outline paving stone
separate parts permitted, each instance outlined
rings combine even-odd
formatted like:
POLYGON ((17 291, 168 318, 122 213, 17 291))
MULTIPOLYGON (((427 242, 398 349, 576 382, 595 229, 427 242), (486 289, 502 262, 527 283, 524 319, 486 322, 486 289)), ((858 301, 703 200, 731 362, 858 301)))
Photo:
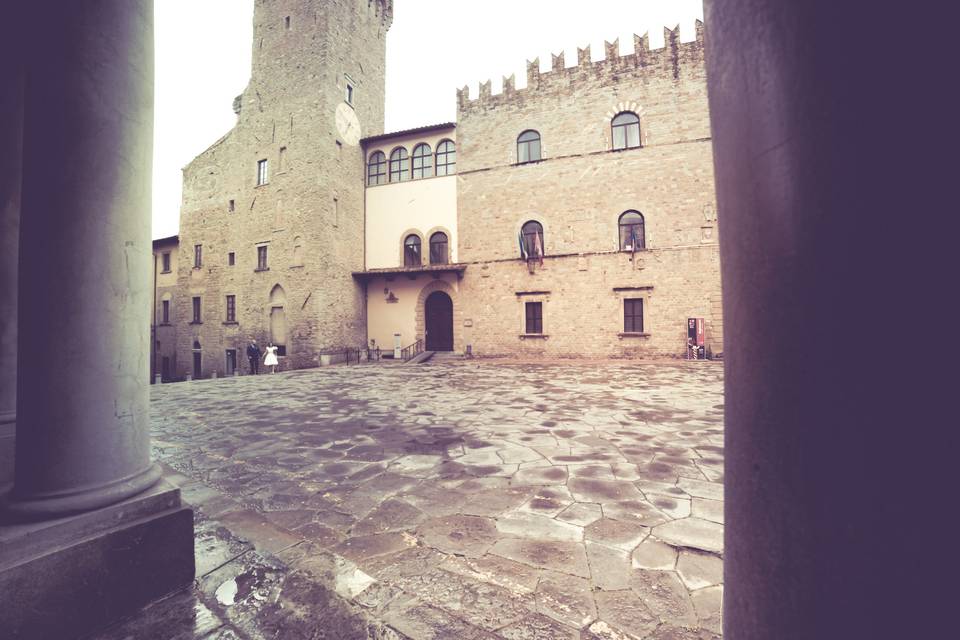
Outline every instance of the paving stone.
POLYGON ((236 536, 252 543, 258 551, 274 553, 302 541, 303 537, 273 525, 264 515, 254 511, 246 510, 227 512, 216 519, 236 536))
POLYGON ((507 511, 516 509, 530 498, 534 492, 533 488, 515 487, 501 489, 485 489, 468 496, 467 500, 462 508, 462 513, 479 516, 498 516, 507 511))
POLYGON ((387 533, 383 534, 360 536, 352 536, 332 549, 336 553, 355 561, 360 561, 374 556, 392 553, 408 548, 410 542, 399 533, 387 533))
POLYGON ((590 577, 584 546, 580 543, 511 539, 501 539, 495 543, 490 552, 505 558, 533 566, 551 570, 565 572, 575 576, 586 578, 590 577))
POLYGON ((718 483, 688 479, 684 478, 677 481, 677 485, 690 495, 695 497, 723 501, 723 486, 718 483))
POLYGON ((705 588, 692 593, 691 598, 702 627, 718 634, 722 634, 722 608, 723 586, 714 586, 705 588))
POLYGON ((524 447, 510 447, 497 450, 497 454, 504 464, 509 464, 523 463, 544 460, 541 456, 530 448, 524 447))
POLYGON ((564 522, 540 515, 518 511, 500 517, 496 521, 496 527, 501 535, 542 540, 565 541, 579 542, 583 540, 584 531, 582 527, 564 522))
POLYGON ((607 503, 602 503, 603 513, 606 518, 630 522, 650 528, 670 521, 670 517, 657 509, 651 504, 644 500, 624 500, 619 502, 607 503))
POLYGON ((364 518, 355 524, 351 532, 357 535, 366 535, 413 529, 427 517, 422 511, 402 500, 396 499, 390 499, 380 504, 364 518))
POLYGON ((681 579, 690 591, 721 584, 723 580, 723 560, 717 556, 686 550, 682 550, 677 561, 676 570, 681 579))
POLYGON ((665 495, 653 493, 646 493, 647 500, 659 511, 674 519, 680 519, 685 518, 691 515, 691 503, 690 498, 665 495))
POLYGON ((586 478, 571 478, 566 484, 578 502, 597 502, 603 504, 629 500, 643 500, 644 496, 631 482, 605 480, 586 478))
POLYGON ((707 551, 722 553, 723 549, 723 525, 692 517, 673 521, 654 527, 653 534, 658 538, 672 545, 699 549, 707 551))
POLYGON ((508 640, 576 640, 580 638, 580 634, 578 630, 559 623, 541 614, 533 614, 499 630, 497 634, 508 640))
POLYGON ((550 517, 556 516, 574 502, 573 498, 569 491, 566 487, 558 486, 560 487, 539 487, 536 492, 529 500, 519 507, 518 511, 533 513, 550 517))
POLYGON ((550 465, 527 468, 520 468, 511 480, 511 484, 518 485, 561 485, 566 483, 568 476, 568 472, 565 466, 555 466, 550 465))
POLYGON ((547 571, 543 573, 536 591, 536 607, 538 612, 564 624, 579 629, 596 619, 597 613, 589 581, 562 574, 547 571))
POLYGON ((620 590, 629 588, 629 582, 632 570, 630 553, 621 549, 612 548, 601 544, 587 541, 585 545, 588 561, 590 567, 593 586, 605 590, 620 590))
POLYGON ((600 543, 629 553, 649 535, 649 528, 627 521, 616 520, 609 518, 603 518, 594 522, 585 528, 585 539, 600 543))
POLYGON ((647 640, 720 640, 720 636, 708 630, 683 627, 677 627, 669 625, 661 625, 647 640))
POLYGON ((631 588, 639 597, 647 608, 664 623, 676 626, 695 626, 697 622, 697 615, 687 590, 675 573, 670 571, 651 571, 640 569, 633 571, 630 581, 631 588))
POLYGON ((635 481, 640 478, 636 464, 628 463, 616 463, 611 466, 615 480, 635 481))
POLYGON ((582 526, 586 526, 594 522, 602 517, 602 511, 599 504, 589 503, 575 503, 556 516, 559 520, 582 526))
POLYGON ((482 556, 498 538, 496 522, 488 518, 468 515, 452 515, 426 521, 417 529, 417 534, 424 543, 443 552, 474 557, 482 556))
POLYGON ((699 518, 724 525, 724 509, 722 501, 694 497, 692 500, 692 515, 699 518))
POLYGON ((383 615, 384 621, 401 633, 409 637, 419 640, 447 640, 454 637, 460 640, 470 640, 487 636, 481 636, 482 630, 461 620, 438 608, 430 606, 421 602, 414 601, 397 607, 388 607, 383 615))
POLYGON ((440 565, 443 570, 475 580, 490 583, 518 593, 533 593, 540 579, 540 571, 530 566, 491 554, 477 558, 467 558, 456 556, 447 557, 440 565))
POLYGON ((567 467, 569 472, 572 477, 581 478, 586 478, 612 481, 616 480, 611 465, 572 464, 567 467))
POLYGON ((623 591, 600 591, 595 593, 595 599, 601 624, 592 624, 589 628, 590 632, 597 638, 609 639, 632 638, 646 638, 655 630, 660 623, 659 618, 650 611, 644 602, 638 600, 637 596, 631 590, 623 591))
POLYGON ((674 570, 677 560, 677 550, 669 545, 654 539, 647 539, 636 548, 632 554, 632 566, 635 568, 655 570, 674 570))

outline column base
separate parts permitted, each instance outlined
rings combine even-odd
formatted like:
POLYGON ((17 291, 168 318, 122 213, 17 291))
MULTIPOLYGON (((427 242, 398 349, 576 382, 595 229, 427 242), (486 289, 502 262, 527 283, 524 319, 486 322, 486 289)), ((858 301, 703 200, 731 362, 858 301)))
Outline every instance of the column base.
POLYGON ((8 638, 74 638, 97 630, 137 610, 149 602, 190 583, 194 577, 193 522, 192 509, 181 505, 179 490, 161 481, 146 492, 107 507, 66 518, 25 524, 0 524, 0 593, 4 594, 4 603, 0 610, 0 628, 8 638))
POLYGON ((0 414, 0 488, 12 483, 14 478, 15 427, 15 416, 11 415, 12 419, 8 421, 4 421, 4 416, 0 414))
POLYGON ((162 472, 158 464, 154 463, 144 470, 130 477, 107 484, 70 493, 20 497, 16 495, 16 485, 13 491, 0 500, 0 522, 15 521, 49 520, 100 508, 129 498, 147 490, 160 479, 162 472))

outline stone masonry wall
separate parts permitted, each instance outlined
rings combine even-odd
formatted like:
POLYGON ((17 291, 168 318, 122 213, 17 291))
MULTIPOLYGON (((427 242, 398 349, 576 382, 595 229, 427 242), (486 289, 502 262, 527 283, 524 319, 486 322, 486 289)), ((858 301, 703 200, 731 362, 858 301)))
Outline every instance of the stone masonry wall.
POLYGON ((466 88, 458 93, 458 223, 460 260, 469 264, 461 289, 464 327, 458 327, 458 350, 469 344, 477 355, 614 356, 685 355, 687 317, 706 318, 708 347, 715 353, 722 352, 719 256, 702 25, 698 22, 695 42, 680 43, 679 30, 665 32, 666 47, 650 51, 645 38, 635 38, 636 53, 618 56, 614 45, 607 45, 607 59, 592 63, 589 50, 581 50, 577 65, 567 69, 562 56, 554 56, 552 72, 540 74, 536 60, 529 65, 527 89, 516 90, 511 79, 505 79, 503 94, 491 95, 489 83, 482 84, 480 98, 470 101, 466 88), (545 265, 534 265, 533 274, 519 256, 517 236, 523 223, 535 219, 544 226, 545 265), (634 209, 644 215, 646 249, 635 255, 619 251, 618 220, 623 211, 634 209), (634 111, 640 118, 641 148, 612 151, 611 119, 621 111, 634 111), (623 331, 623 298, 644 298, 644 336, 619 336, 623 331), (517 165, 516 136, 529 128, 540 132, 543 161, 517 165), (543 301, 544 338, 523 337, 523 302, 543 301))
POLYGON ((342 138, 335 125, 335 109, 345 101, 345 82, 354 84, 353 107, 365 135, 382 134, 384 116, 385 39, 392 17, 392 0, 328 0, 308 3, 289 0, 258 0, 255 4, 252 73, 248 86, 236 100, 237 126, 184 168, 176 307, 179 376, 191 370, 193 341, 201 342, 204 376, 225 371, 225 349, 237 349, 239 362, 246 371, 245 346, 252 337, 264 345, 270 338, 270 310, 281 298, 287 321, 287 354, 281 368, 316 365, 321 351, 365 344, 364 295, 350 273, 363 268, 364 161, 359 147, 342 138), (269 160, 268 184, 257 186, 257 161, 269 160), (226 295, 236 295, 236 323, 226 323, 226 295), (191 323, 193 296, 202 298, 202 324, 191 323), (257 270, 257 246, 267 246, 268 270, 257 270), (202 266, 194 269, 194 245, 202 244, 202 266), (227 264, 232 251, 235 264, 227 264))

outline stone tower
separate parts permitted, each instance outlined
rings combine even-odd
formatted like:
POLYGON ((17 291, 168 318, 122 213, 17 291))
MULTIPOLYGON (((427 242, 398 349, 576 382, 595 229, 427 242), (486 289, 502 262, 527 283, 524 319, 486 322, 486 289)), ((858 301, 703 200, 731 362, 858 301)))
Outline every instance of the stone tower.
POLYGON ((233 129, 184 168, 177 297, 173 321, 188 330, 177 330, 177 374, 224 375, 236 364, 246 371, 245 345, 252 339, 284 345, 287 367, 315 366, 322 351, 361 346, 365 343, 364 294, 350 273, 363 269, 364 160, 358 144, 359 137, 382 133, 384 120, 385 40, 393 15, 393 0, 255 0, 251 79, 233 105, 238 121, 233 129))

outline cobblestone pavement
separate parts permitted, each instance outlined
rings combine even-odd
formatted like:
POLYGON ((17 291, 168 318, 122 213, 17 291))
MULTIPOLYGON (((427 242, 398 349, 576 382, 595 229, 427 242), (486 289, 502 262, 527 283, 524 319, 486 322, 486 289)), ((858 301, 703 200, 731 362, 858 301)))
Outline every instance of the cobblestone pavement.
MULTIPOLYGON (((156 609, 154 616, 169 632, 171 611, 193 610, 185 624, 196 638, 280 637, 693 639, 718 638, 721 630, 723 509, 723 426, 722 367, 716 363, 513 363, 463 360, 421 365, 358 365, 155 387, 152 404, 154 455, 175 472, 169 476, 197 508, 198 582, 195 591, 156 609)), ((141 616, 127 630, 150 627, 141 616)), ((116 630, 103 638, 128 637, 116 630)))

